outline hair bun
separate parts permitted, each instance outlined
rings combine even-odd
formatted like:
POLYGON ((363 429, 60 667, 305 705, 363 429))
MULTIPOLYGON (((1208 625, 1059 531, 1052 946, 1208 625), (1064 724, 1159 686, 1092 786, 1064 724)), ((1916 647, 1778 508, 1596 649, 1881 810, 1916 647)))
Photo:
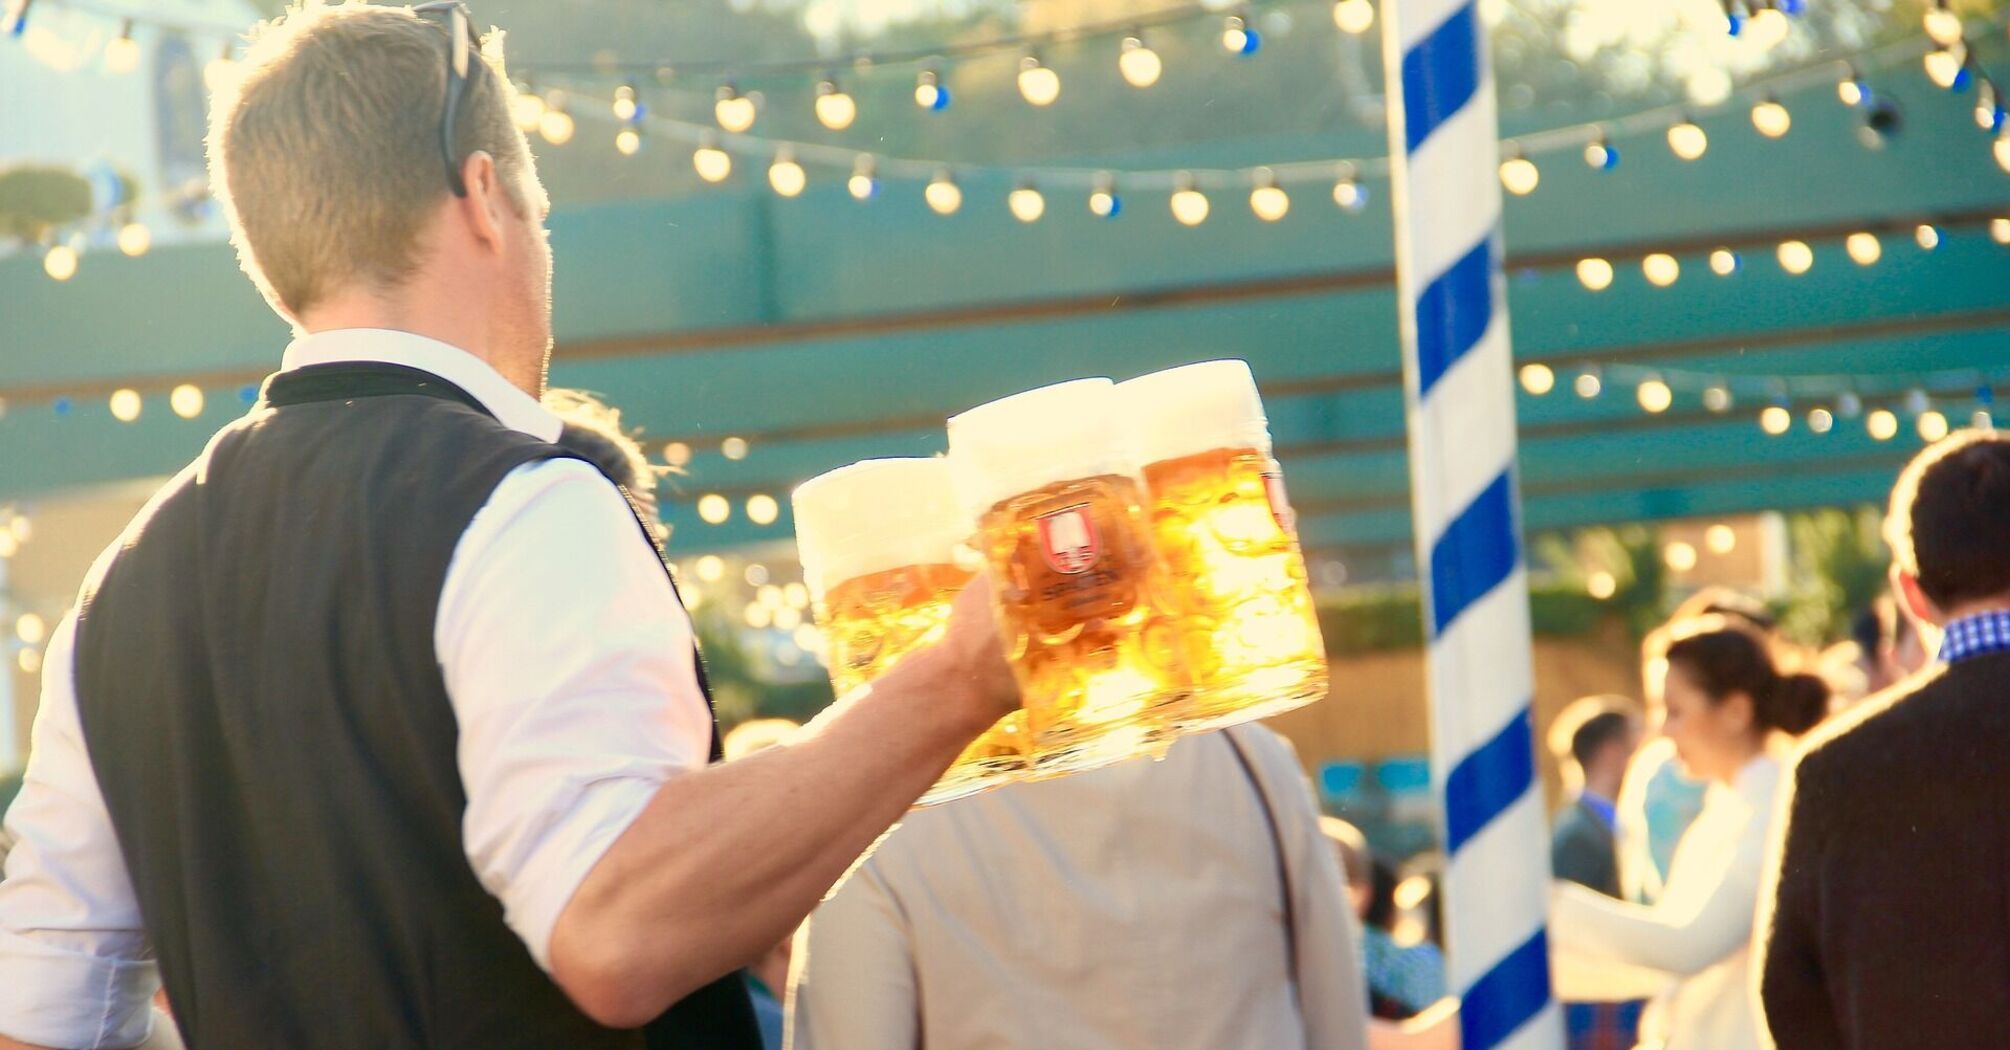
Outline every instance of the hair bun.
POLYGON ((1797 736, 1813 728, 1826 716, 1830 694, 1829 685, 1817 675, 1806 673, 1781 675, 1761 704, 1757 713, 1760 720, 1772 728, 1797 736))

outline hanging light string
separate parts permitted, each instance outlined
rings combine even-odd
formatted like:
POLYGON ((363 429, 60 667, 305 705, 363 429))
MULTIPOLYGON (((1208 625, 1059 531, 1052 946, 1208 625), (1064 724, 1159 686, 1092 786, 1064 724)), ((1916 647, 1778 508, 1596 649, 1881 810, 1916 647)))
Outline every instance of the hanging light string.
MULTIPOLYGON (((622 123, 645 123, 650 134, 687 145, 766 159, 786 151, 799 163, 850 171, 867 156, 876 175, 918 181, 938 180, 943 173, 999 172, 1045 187, 1093 192, 1116 180, 1126 190, 1169 192, 1188 190, 1247 190, 1273 184, 1291 184, 1387 176, 1389 162, 1386 155, 1278 162, 1241 168, 1176 168, 1132 170, 1101 167, 1003 165, 911 157, 891 157, 849 147, 723 131, 709 125, 643 112, 622 123)), ((1860 82, 1862 70, 1883 68, 1932 53, 1940 46, 1927 37, 1912 37, 1749 81, 1722 102, 1707 106, 1671 102, 1615 118, 1583 122, 1502 138, 1502 156, 1509 161, 1602 146, 1611 140, 1693 126, 1694 118, 1728 112, 1757 98, 1763 102, 1818 84, 1860 82)), ((595 99, 593 105, 571 107, 585 114, 616 121, 608 99, 595 99)), ((2010 24, 2010 9, 1989 20, 1992 28, 2010 24)))
POLYGON ((1222 20, 1247 17, 1249 10, 1300 3, 1305 0, 1244 0, 1224 11, 1220 4, 1193 3, 1105 22, 1064 27, 1036 34, 1013 34, 963 42, 824 57, 771 60, 675 60, 595 62, 525 62, 518 68, 541 73, 581 75, 659 77, 667 70, 674 79, 688 76, 756 78, 790 74, 822 75, 833 70, 912 66, 1006 52, 1036 52, 1052 46, 1100 39, 1133 36, 1140 31, 1207 19, 1222 20))

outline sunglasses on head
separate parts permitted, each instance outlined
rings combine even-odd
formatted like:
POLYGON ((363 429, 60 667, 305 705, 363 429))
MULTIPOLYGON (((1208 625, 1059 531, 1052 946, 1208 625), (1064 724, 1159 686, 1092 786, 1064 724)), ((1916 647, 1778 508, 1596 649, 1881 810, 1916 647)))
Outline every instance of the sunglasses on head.
POLYGON ((473 32, 471 16, 466 5, 458 0, 434 0, 413 7, 412 11, 418 17, 441 21, 447 29, 449 40, 445 97, 440 130, 440 143, 449 186, 457 197, 466 197, 467 189, 461 173, 461 160, 457 148, 457 120, 462 101, 469 88, 473 54, 480 41, 473 32))

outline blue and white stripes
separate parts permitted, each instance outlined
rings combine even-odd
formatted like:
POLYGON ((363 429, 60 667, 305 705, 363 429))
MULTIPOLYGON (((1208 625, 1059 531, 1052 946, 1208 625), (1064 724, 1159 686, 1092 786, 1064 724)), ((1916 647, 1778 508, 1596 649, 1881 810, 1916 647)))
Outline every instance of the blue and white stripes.
POLYGON ((1548 892, 1547 823, 1533 769, 1531 639, 1516 490, 1513 380, 1498 236, 1500 212, 1495 97, 1476 0, 1383 0, 1399 296, 1406 371, 1414 514, 1420 564, 1427 565, 1426 600, 1433 721, 1433 764, 1445 807, 1448 978, 1462 998, 1461 1023, 1466 1050, 1560 1050, 1564 1041, 1560 1012, 1551 999, 1544 927, 1548 892))

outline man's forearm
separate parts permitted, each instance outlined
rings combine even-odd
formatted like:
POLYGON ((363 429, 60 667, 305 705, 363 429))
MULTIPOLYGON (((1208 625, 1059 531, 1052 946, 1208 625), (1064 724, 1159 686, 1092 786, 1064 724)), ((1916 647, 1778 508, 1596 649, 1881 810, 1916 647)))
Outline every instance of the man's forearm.
POLYGON ((976 704, 948 702, 960 688, 953 661, 934 650, 918 652, 872 686, 851 695, 813 721, 796 740, 731 763, 681 775, 666 783, 589 874, 562 913, 552 934, 550 957, 555 978, 583 1009, 603 1023, 628 1027, 647 1021, 681 996, 765 951, 791 932, 849 866, 929 787, 966 744, 985 728, 976 704))

